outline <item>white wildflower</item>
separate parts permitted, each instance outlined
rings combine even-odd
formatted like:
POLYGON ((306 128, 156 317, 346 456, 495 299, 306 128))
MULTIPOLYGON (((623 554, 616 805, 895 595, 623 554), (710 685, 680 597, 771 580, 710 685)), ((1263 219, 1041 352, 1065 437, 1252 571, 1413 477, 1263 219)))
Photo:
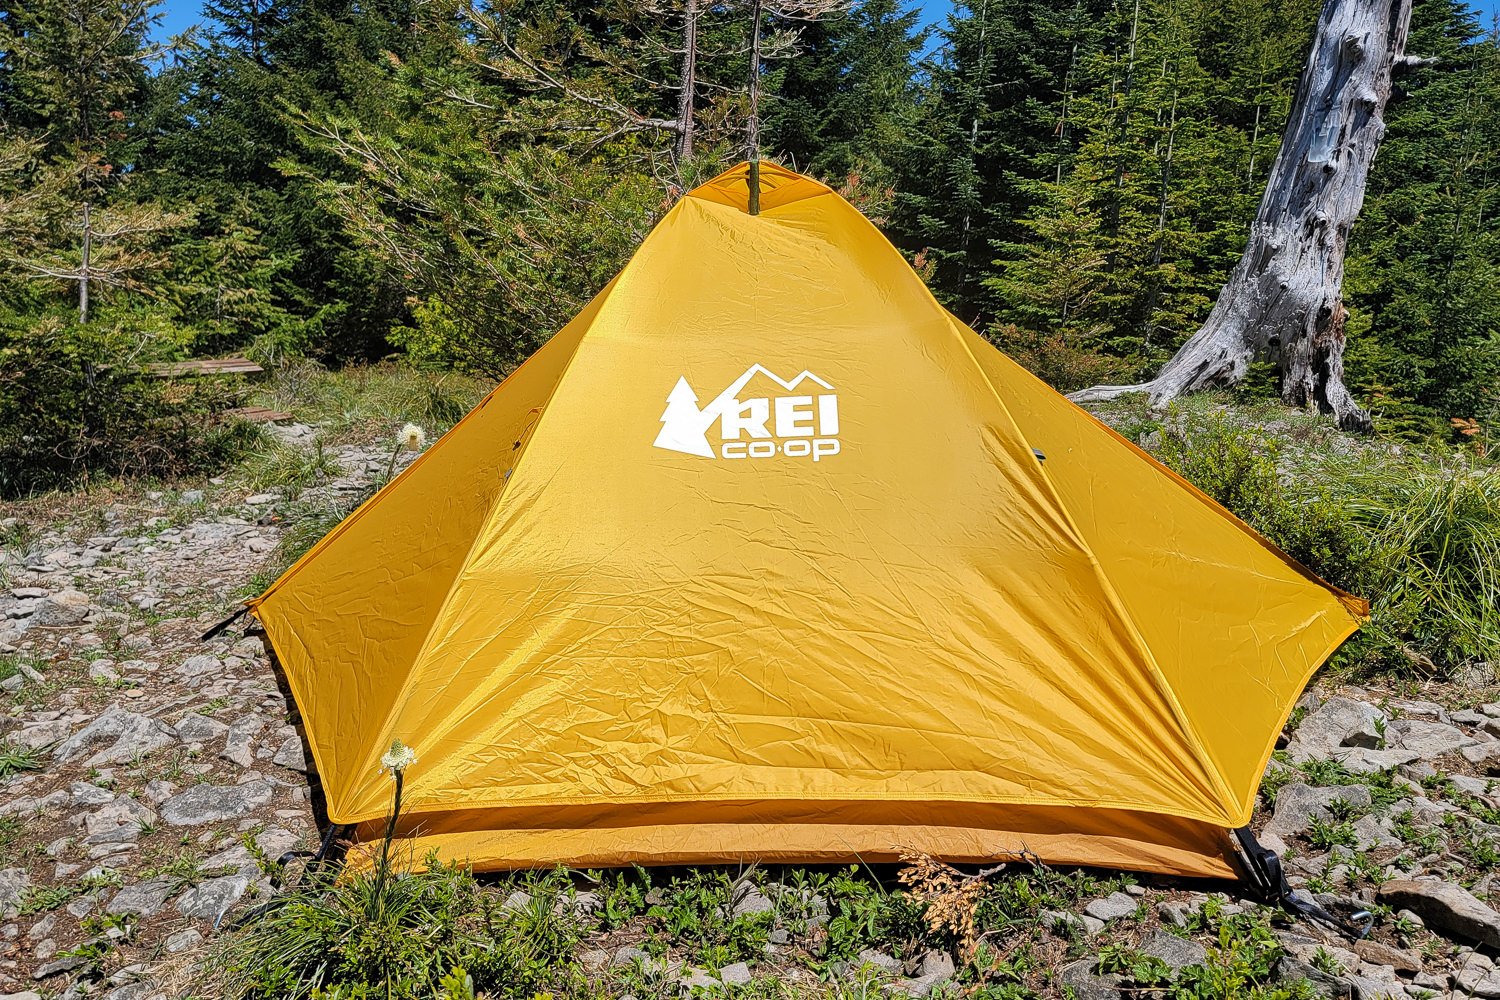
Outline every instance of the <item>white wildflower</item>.
POLYGON ((413 423, 407 423, 398 434, 398 442, 411 451, 419 451, 426 445, 426 432, 419 426, 413 423))
POLYGON ((399 774, 416 762, 417 758, 413 749, 398 740, 394 740, 389 751, 381 757, 382 771, 389 770, 394 774, 399 774))

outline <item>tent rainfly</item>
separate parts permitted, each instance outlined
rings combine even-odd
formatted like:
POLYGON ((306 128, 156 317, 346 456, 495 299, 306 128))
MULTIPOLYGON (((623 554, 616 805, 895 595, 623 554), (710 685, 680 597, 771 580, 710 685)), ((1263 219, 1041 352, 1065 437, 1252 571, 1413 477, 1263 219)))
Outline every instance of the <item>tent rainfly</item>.
POLYGON ((765 164, 760 215, 748 215, 744 164, 692 191, 670 210, 614 281, 453 429, 250 603, 275 648, 301 713, 332 821, 379 837, 391 798, 379 759, 395 738, 415 748, 398 832, 413 849, 489 869, 568 864, 885 861, 912 850, 957 862, 988 861, 1024 850, 1045 861, 1200 876, 1234 876, 1232 831, 1247 824, 1274 740, 1307 680, 1368 613, 1365 603, 1322 582, 1214 502, 1032 376, 941 307, 904 259, 856 209, 820 182, 765 164))

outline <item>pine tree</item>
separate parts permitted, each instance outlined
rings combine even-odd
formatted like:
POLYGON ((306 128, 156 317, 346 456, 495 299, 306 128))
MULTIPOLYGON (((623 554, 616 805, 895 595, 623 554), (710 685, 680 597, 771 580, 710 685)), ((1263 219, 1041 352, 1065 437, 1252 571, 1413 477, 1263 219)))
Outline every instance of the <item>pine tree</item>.
POLYGON ((1349 368, 1352 383, 1386 423, 1424 435, 1453 418, 1478 418, 1493 426, 1500 418, 1500 227, 1500 39, 1482 31, 1478 14, 1457 0, 1439 0, 1415 6, 1409 51, 1436 60, 1404 80, 1404 94, 1389 108, 1387 134, 1373 170, 1364 214, 1352 233, 1348 280, 1351 321, 1349 368))

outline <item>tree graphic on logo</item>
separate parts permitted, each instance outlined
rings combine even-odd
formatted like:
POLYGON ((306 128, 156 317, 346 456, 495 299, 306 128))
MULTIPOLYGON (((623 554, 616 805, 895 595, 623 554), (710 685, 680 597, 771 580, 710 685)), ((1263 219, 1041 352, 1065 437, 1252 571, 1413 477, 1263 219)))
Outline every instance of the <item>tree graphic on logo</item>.
POLYGON ((667 405, 660 419, 663 426, 654 443, 656 447, 713 458, 714 452, 707 440, 706 433, 716 416, 711 412, 706 415, 697 407, 697 396, 684 377, 680 377, 667 399, 667 405))

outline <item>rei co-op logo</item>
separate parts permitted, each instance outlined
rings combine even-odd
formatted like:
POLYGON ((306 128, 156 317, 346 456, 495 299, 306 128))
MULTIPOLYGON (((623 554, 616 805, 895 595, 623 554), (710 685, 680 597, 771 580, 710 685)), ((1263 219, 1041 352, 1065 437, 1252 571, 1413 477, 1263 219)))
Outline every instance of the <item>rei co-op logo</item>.
POLYGON ((840 452, 838 399, 828 382, 806 370, 787 382, 761 365, 754 364, 700 410, 697 396, 685 377, 679 379, 667 398, 661 428, 654 442, 655 447, 711 458, 735 459, 808 458, 816 462, 840 452), (757 376, 762 376, 768 388, 773 385, 785 392, 740 398, 757 376), (718 425, 718 446, 710 441, 710 432, 718 425))

